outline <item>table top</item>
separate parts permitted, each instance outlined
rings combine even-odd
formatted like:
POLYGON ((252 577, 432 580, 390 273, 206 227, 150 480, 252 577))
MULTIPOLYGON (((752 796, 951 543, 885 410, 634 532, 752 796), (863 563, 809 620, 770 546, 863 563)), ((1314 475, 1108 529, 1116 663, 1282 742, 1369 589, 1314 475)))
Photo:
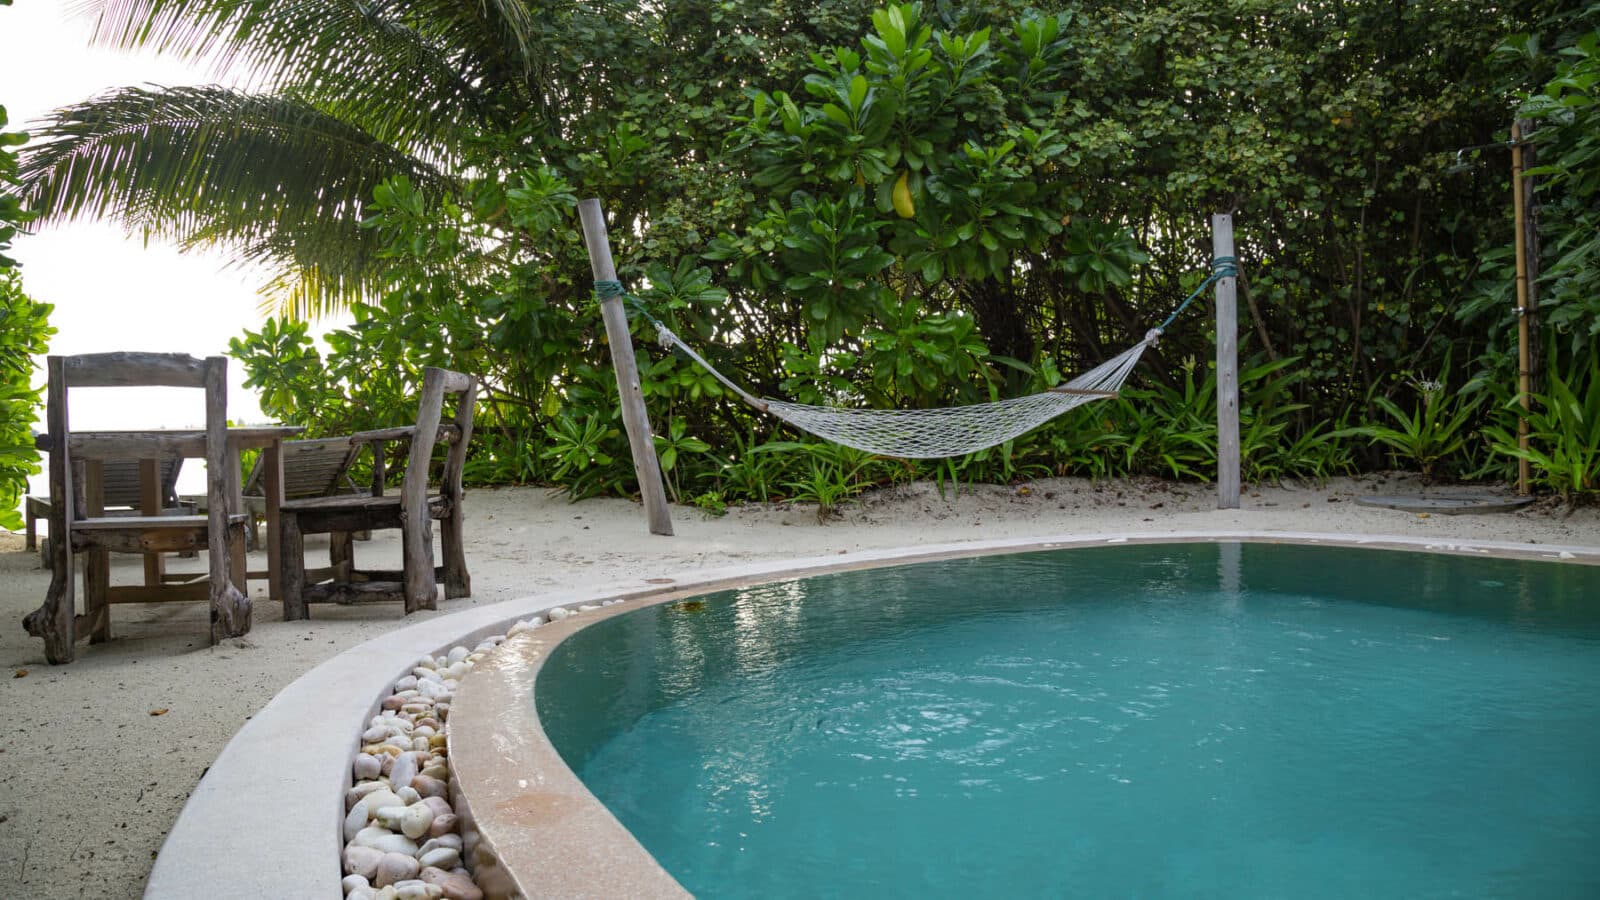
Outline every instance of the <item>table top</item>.
MULTIPOLYGON (((145 430, 120 430, 74 431, 69 434, 68 447, 70 453, 81 458, 132 458, 172 456, 201 457, 205 455, 206 429, 149 429, 145 430)), ((227 440, 231 447, 238 449, 263 448, 304 432, 301 426, 230 426, 227 430, 227 440)), ((47 452, 51 448, 48 434, 39 434, 35 440, 36 449, 47 452)))

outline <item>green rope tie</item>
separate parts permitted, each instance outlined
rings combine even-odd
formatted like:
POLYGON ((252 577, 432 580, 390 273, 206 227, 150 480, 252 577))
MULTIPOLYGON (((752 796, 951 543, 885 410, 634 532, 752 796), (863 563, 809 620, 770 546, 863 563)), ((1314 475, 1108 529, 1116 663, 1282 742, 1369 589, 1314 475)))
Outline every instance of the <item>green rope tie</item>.
POLYGON ((666 326, 650 314, 639 299, 626 291, 622 283, 616 280, 595 280, 594 285, 595 292, 601 302, 614 298, 620 298, 626 301, 628 306, 655 326, 658 332, 666 330, 666 326))
POLYGON ((1223 278, 1236 277, 1238 273, 1236 263, 1236 258, 1232 256, 1218 256, 1212 262, 1212 274, 1199 286, 1158 326, 1153 331, 1157 336, 1167 328, 1189 304, 1208 288, 1223 278))

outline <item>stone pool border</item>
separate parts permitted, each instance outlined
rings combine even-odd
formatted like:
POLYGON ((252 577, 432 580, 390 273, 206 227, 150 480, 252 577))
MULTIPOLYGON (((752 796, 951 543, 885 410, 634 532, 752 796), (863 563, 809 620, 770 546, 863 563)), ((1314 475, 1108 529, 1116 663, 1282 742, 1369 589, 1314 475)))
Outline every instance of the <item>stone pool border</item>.
MULTIPOLYGON (((516 599, 435 618, 382 635, 327 660, 280 691, 232 738, 194 790, 163 845, 146 886, 146 898, 229 896, 341 897, 340 832, 357 736, 395 683, 420 658, 506 632, 513 623, 559 606, 573 608, 610 599, 661 599, 832 571, 993 554, 1129 543, 1244 542, 1314 544, 1600 564, 1600 548, 1493 541, 1448 540, 1382 535, 1219 530, 1200 532, 1154 531, 1048 536, 942 544, 773 561, 706 570, 662 571, 671 584, 649 584, 640 579, 516 599)), ((491 804, 478 801, 471 807, 479 829, 490 842, 531 808, 513 797, 491 804), (491 806, 509 808, 504 825, 491 806)), ((545 877, 563 873, 596 891, 574 860, 551 854, 548 847, 533 870, 511 868, 545 877)), ((587 843, 585 853, 614 866, 627 845, 587 843)), ((599 620, 597 613, 577 616, 574 626, 599 620)), ((463 780, 462 791, 471 804, 476 788, 463 780)), ((560 893, 541 880, 539 894, 560 893)), ((542 628, 535 636, 554 639, 561 623, 546 636, 542 628)), ((472 691, 475 677, 469 676, 462 685, 472 691)), ((605 612, 639 607, 632 602, 605 612)))

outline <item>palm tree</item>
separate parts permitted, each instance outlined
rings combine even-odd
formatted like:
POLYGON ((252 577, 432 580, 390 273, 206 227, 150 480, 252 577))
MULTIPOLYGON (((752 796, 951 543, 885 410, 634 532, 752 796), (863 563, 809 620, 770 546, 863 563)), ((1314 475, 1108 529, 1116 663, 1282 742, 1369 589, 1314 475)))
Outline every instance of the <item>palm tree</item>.
POLYGON ((34 127, 19 170, 23 196, 45 225, 84 217, 107 218, 150 236, 176 240, 181 246, 220 245, 242 260, 263 264, 277 274, 265 290, 289 316, 312 316, 377 287, 376 238, 359 227, 364 205, 378 182, 400 174, 434 195, 457 192, 472 135, 543 128, 550 120, 548 22, 536 22, 525 0, 86 0, 81 5, 95 17, 94 41, 123 48, 148 48, 213 64, 217 74, 244 87, 121 88, 57 111, 34 127))

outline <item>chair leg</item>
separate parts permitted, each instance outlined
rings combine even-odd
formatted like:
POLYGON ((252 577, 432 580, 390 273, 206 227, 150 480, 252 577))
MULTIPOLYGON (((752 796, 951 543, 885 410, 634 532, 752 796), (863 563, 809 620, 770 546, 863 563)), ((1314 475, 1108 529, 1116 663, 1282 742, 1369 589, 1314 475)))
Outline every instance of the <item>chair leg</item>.
POLYGON ((332 581, 344 583, 352 580, 354 570, 352 536, 351 532, 336 531, 329 533, 330 545, 329 553, 331 566, 334 570, 332 581))
POLYGON ((228 522, 222 530, 221 547, 208 546, 207 551, 211 554, 210 573, 211 640, 214 645, 228 638, 241 637, 249 632, 252 626, 252 604, 245 589, 244 566, 243 529, 228 522), (215 554, 223 554, 219 561, 215 554))
POLYGON ((91 644, 105 643, 111 639, 110 616, 108 599, 110 568, 110 556, 108 550, 96 547, 86 550, 83 576, 85 600, 83 622, 91 644))
POLYGON ((304 595, 306 578, 303 535, 296 515, 292 513, 281 513, 279 520, 280 552, 280 589, 282 593, 283 617, 285 621, 305 619, 309 618, 308 610, 304 595))
POLYGON ((437 583, 435 578, 432 552, 431 519, 424 516, 407 516, 403 525, 403 558, 405 597, 405 613, 409 614, 421 609, 437 609, 437 583))
POLYGON ((228 525, 228 543, 230 578, 233 584, 244 594, 248 596, 247 534, 245 524, 241 522, 228 525))
POLYGON ((75 654, 76 625, 75 616, 75 574, 69 541, 58 538, 48 541, 52 576, 44 604, 23 619, 24 629, 31 635, 44 639, 46 659, 52 664, 65 664, 73 661, 75 654))
POLYGON ((446 600, 471 596, 471 582, 465 559, 461 517, 458 502, 452 513, 440 521, 445 585, 444 592, 446 600))

